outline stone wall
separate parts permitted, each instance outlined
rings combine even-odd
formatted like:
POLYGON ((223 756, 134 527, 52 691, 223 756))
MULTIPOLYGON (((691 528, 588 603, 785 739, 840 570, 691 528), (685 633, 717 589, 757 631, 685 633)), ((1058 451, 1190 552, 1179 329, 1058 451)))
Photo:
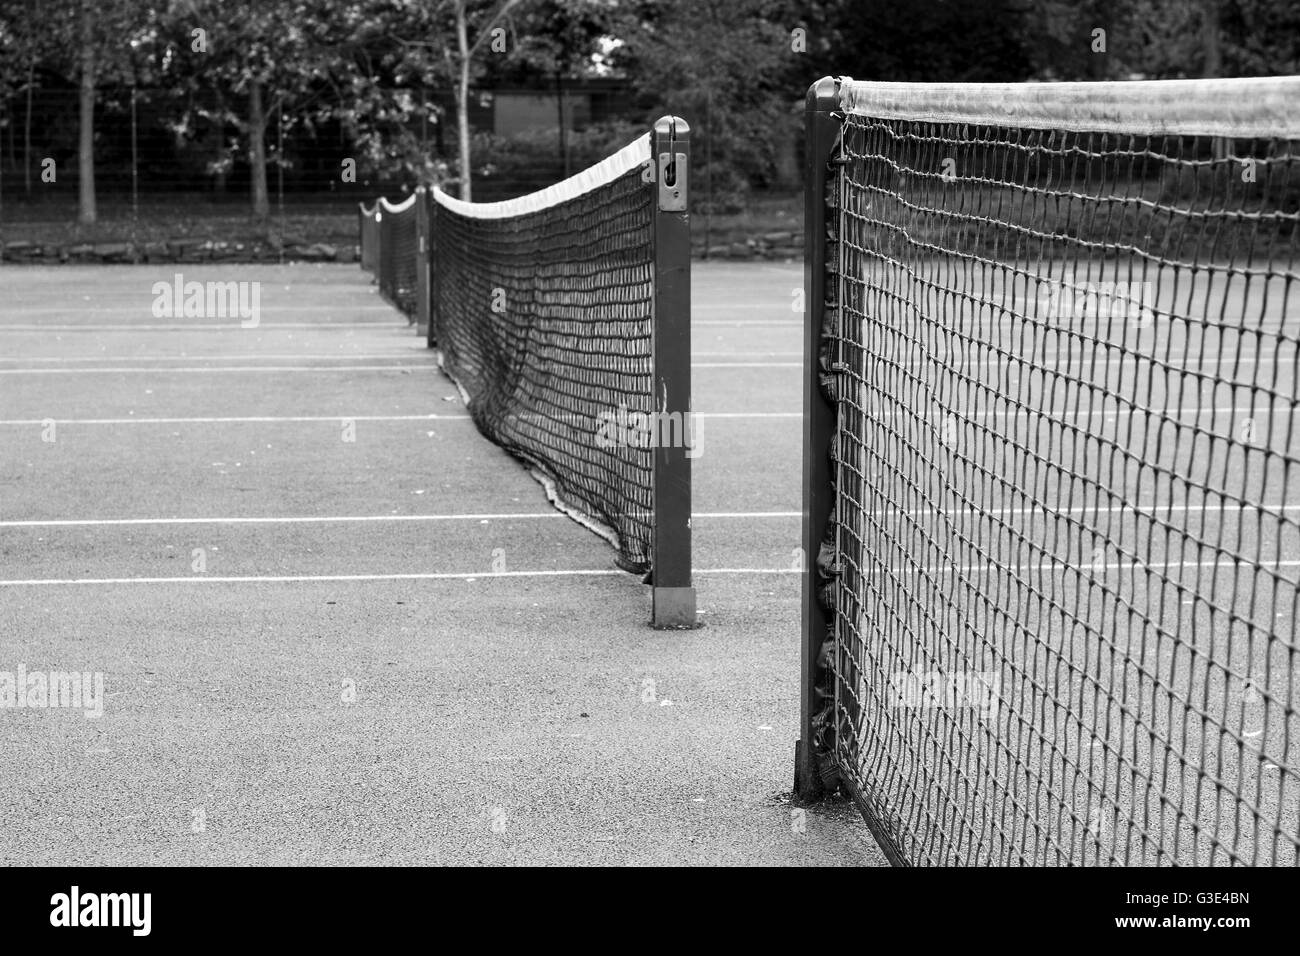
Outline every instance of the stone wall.
POLYGON ((357 261, 359 250, 356 244, 309 243, 287 236, 282 240, 275 237, 253 241, 227 241, 190 238, 153 242, 44 243, 20 240, 0 244, 0 260, 9 263, 48 264, 67 263, 187 263, 210 262, 268 262, 293 261, 350 263, 357 261))

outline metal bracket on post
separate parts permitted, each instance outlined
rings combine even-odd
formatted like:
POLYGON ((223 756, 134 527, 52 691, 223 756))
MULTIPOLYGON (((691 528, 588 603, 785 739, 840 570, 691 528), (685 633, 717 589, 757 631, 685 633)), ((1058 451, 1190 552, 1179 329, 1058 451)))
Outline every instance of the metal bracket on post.
POLYGON ((687 209, 687 158, 684 152, 665 152, 658 154, 658 208, 662 211, 683 211, 687 209))
POLYGON ((691 628, 697 626, 696 593, 691 581, 691 446, 695 432, 692 426, 691 369, 690 232, 688 206, 689 127, 682 118, 667 115, 656 122, 652 138, 653 180, 657 182, 657 208, 654 214, 653 330, 652 339, 655 428, 653 479, 652 625, 657 628, 691 628))

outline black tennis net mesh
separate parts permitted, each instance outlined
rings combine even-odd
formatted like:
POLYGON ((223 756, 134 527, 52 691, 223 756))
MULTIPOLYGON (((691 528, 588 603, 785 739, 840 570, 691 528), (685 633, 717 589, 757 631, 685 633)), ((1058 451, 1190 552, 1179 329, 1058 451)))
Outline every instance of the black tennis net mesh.
POLYGON ((486 204, 461 203, 435 190, 431 218, 431 337, 442 351, 444 370, 460 385, 479 431, 529 465, 555 504, 616 544, 620 567, 639 572, 650 568, 653 507, 653 450, 623 437, 630 426, 653 411, 652 344, 655 186, 647 175, 650 137, 645 137, 579 176, 521 200, 486 204))
POLYGON ((1300 574, 1300 434, 1296 422, 1300 343, 1300 85, 1290 80, 1239 87, 1135 85, 1114 109, 1099 108, 1095 90, 1058 89, 1060 124, 1035 123, 1040 92, 1017 104, 1014 89, 933 103, 909 118, 896 85, 844 83, 840 140, 828 159, 821 371, 835 419, 829 468, 835 504, 818 569, 826 626, 812 735, 896 862, 924 864, 1296 864, 1300 835, 1300 719, 1297 715, 1296 621, 1300 574), (1250 114, 1290 119, 1260 128, 1250 114))
POLYGON ((416 311, 416 296, 418 240, 416 203, 419 198, 413 195, 400 204, 391 204, 382 199, 378 202, 379 240, 377 278, 381 294, 413 321, 416 311))

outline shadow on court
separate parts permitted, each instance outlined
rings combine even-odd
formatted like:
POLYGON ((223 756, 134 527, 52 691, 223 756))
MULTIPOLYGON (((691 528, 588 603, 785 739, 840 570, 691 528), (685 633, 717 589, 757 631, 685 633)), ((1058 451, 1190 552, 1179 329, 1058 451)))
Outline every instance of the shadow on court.
POLYGON ((0 620, 0 673, 102 675, 101 717, 54 704, 0 709, 0 861, 8 863, 703 863, 857 865, 883 862, 855 811, 842 803, 801 811, 789 803, 798 712, 800 448, 798 266, 695 266, 695 391, 704 449, 695 462, 696 584, 705 627, 689 633, 650 630, 648 588, 615 568, 612 548, 554 510, 522 467, 478 434, 436 360, 354 266, 6 268, 0 324, 0 620), (180 270, 187 280, 260 282, 260 319, 155 315, 153 285, 180 270))

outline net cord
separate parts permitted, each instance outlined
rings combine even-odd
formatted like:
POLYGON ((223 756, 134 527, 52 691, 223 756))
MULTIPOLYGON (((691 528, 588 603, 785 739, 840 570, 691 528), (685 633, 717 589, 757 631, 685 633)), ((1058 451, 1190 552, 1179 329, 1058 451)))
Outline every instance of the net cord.
POLYGON ((405 212, 413 207, 416 200, 415 194, 412 194, 400 203, 391 203, 386 199, 381 197, 377 201, 377 207, 389 213, 397 214, 405 212))
POLYGON ((840 90, 840 104, 846 112, 875 119, 980 125, 1022 129, 1059 129, 1137 135, 1177 135, 1239 138, 1300 139, 1300 76, 1254 78, 1048 83, 911 83, 855 81, 845 77, 840 90))
POLYGON ((650 134, 647 133, 604 160, 552 186, 518 198, 498 202, 484 203, 469 202, 452 197, 436 186, 432 190, 432 196, 437 203, 450 211, 466 217, 481 219, 504 219, 537 212, 559 205, 604 186, 651 160, 650 134))

